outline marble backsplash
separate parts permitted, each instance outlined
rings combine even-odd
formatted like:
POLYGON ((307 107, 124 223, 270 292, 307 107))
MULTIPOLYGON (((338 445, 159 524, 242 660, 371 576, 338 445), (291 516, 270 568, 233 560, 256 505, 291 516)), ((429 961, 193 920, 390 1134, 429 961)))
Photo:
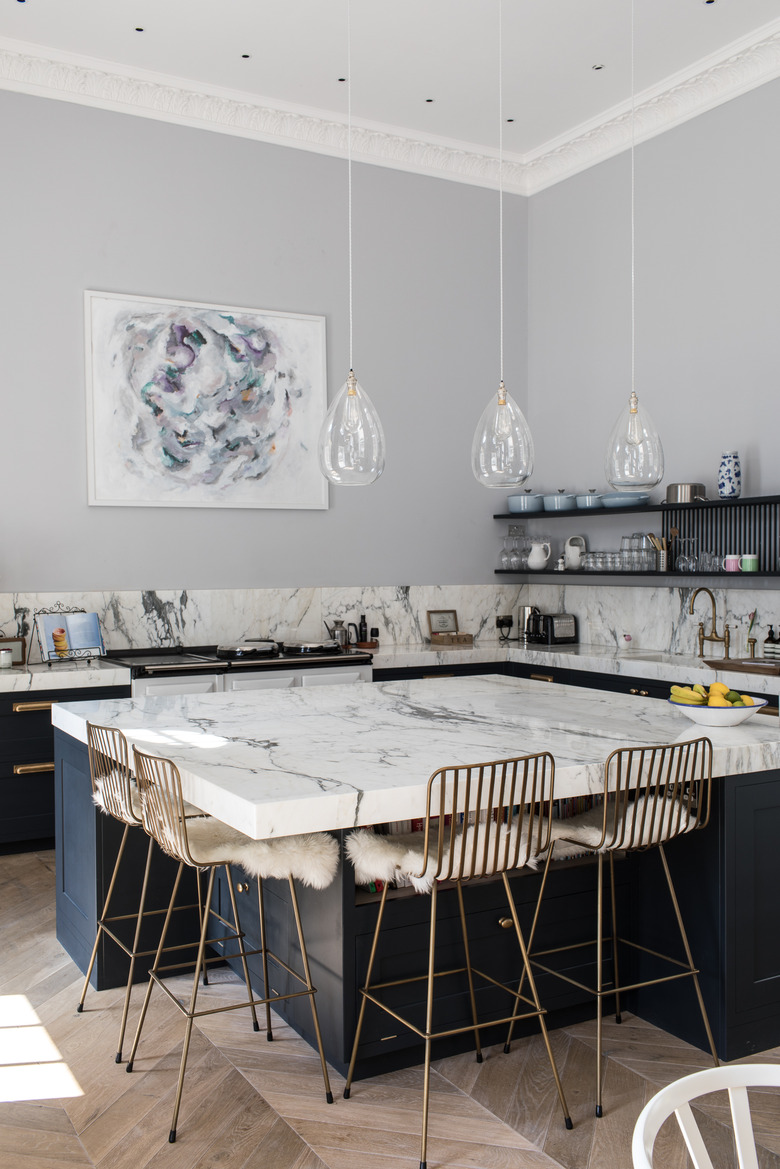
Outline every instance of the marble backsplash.
MULTIPOLYGON (((695 654, 698 623, 702 619, 709 633, 711 619, 710 600, 704 593, 697 598, 694 616, 688 612, 692 588, 610 586, 538 583, 518 585, 345 587, 338 588, 145 591, 68 594, 0 594, 0 636, 29 636, 35 611, 60 605, 98 612, 108 649, 210 645, 252 638, 315 640, 326 636, 325 622, 336 618, 356 623, 364 613, 369 627, 378 627, 380 645, 419 643, 428 637, 427 610, 456 609, 460 629, 483 641, 496 640, 496 615, 511 614, 516 618, 512 635, 517 636, 516 617, 519 604, 535 604, 544 612, 573 612, 578 618, 582 644, 695 654)), ((732 657, 745 656, 750 612, 758 611, 753 633, 758 639, 758 655, 770 624, 780 630, 780 592, 716 588, 717 628, 722 635, 724 620, 731 626, 732 657)), ((708 656, 722 656, 717 646, 708 656)), ((32 660, 38 660, 37 646, 33 647, 32 660)))

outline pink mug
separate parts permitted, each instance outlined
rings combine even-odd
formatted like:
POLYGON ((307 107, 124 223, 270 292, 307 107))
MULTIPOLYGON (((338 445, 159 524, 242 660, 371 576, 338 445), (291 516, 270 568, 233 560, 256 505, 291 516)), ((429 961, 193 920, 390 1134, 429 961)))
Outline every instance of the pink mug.
POLYGON ((732 554, 725 557, 725 571, 730 572, 741 572, 741 556, 732 554))

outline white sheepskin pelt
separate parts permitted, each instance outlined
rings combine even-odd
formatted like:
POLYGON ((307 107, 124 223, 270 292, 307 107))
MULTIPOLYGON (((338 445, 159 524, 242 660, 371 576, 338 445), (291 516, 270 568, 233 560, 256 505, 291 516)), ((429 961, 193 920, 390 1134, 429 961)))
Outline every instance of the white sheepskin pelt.
MULTIPOLYGON (((92 796, 93 802, 98 809, 105 814, 109 815, 113 814, 107 805, 105 791, 106 783, 104 778, 99 778, 96 783, 92 796)), ((130 793, 132 804, 132 810, 137 821, 141 821, 141 798, 135 780, 130 779, 130 793)), ((118 781, 125 782, 117 773, 116 780, 118 781)))
MULTIPOLYGON (((660 843, 674 835, 690 831, 695 825, 695 818, 690 817, 685 805, 676 800, 668 799, 659 801, 653 816, 652 798, 641 797, 627 808, 628 821, 624 836, 626 844, 630 842, 632 847, 640 847, 660 843), (631 839, 631 823, 636 823, 635 837, 631 839), (642 816, 646 816, 646 822, 642 824, 642 816)), ((603 819, 603 806, 598 806, 569 819, 555 820, 552 824, 552 838, 562 841, 556 850, 556 855, 574 856, 597 850, 601 842, 603 819)), ((612 836, 612 809, 608 814, 607 837, 603 851, 609 847, 612 836)), ((616 845, 620 848, 620 834, 616 845)))
POLYGON ((255 840, 210 817, 186 822, 190 852, 195 862, 202 865, 229 863, 239 865, 251 876, 262 878, 287 878, 291 876, 305 885, 320 889, 327 887, 334 878, 338 863, 338 842, 327 833, 315 833, 264 840, 255 840))
MULTIPOLYGON (((424 870, 424 832, 382 836, 368 830, 357 830, 348 837, 345 845, 348 856, 354 867, 356 883, 367 884, 380 880, 386 884, 395 882, 402 876, 420 893, 430 893, 439 871, 441 879, 448 879, 450 862, 455 876, 460 872, 460 856, 464 855, 462 874, 464 879, 474 875, 474 868, 480 874, 493 872, 492 858, 496 849, 496 832, 498 836, 497 855, 499 870, 504 856, 514 857, 517 834, 515 825, 508 833, 504 825, 478 823, 467 827, 464 838, 459 830, 451 843, 448 838, 443 850, 440 869, 437 862, 438 837, 430 832, 428 863, 424 870), (486 835, 487 839, 487 862, 483 868, 486 835), (450 842, 455 848, 451 862, 450 842), (471 864, 473 854, 477 865, 471 864)), ((519 852, 519 868, 523 863, 528 835, 523 830, 519 852)), ((536 868, 542 856, 532 856, 526 867, 536 868)))

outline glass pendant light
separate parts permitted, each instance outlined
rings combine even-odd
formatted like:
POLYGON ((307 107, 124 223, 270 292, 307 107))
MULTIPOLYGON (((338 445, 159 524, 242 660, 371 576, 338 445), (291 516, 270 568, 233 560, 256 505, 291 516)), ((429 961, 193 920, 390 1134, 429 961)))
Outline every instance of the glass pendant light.
POLYGON ((628 409, 621 412, 610 434, 605 455, 605 477, 614 489, 624 491, 648 491, 662 480, 664 472, 664 456, 660 437, 647 411, 640 407, 635 388, 635 95, 634 72, 634 0, 631 9, 631 272, 631 392, 628 402, 628 409))
POLYGON ((322 473, 332 483, 343 486, 364 486, 375 482, 383 472, 385 464, 385 442, 382 424, 367 394, 357 381, 353 368, 353 274, 352 251, 352 121, 351 98, 351 3, 347 0, 347 83, 348 105, 348 195, 349 293, 349 375, 328 410, 319 437, 319 462, 322 473))
POLYGON ((499 94, 499 296, 500 338, 499 351, 500 381, 497 395, 491 399, 482 414, 473 437, 471 457, 473 474, 479 483, 489 488, 506 488, 521 485, 532 474, 534 459, 533 443, 529 427, 520 408, 505 388, 504 381, 503 226, 503 147, 502 0, 498 0, 499 44, 498 84, 499 94))

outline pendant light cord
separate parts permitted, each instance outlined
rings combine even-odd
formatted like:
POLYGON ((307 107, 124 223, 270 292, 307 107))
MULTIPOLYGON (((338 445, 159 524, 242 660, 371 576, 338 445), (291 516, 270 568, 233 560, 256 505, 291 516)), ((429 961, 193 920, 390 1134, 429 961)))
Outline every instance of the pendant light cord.
POLYGON ((504 382, 504 264, 503 225, 503 24, 502 19, 503 5, 502 0, 498 0, 498 91, 499 137, 499 172, 498 176, 499 190, 499 319, 500 383, 504 382))
POLYGON ((349 371, 353 372, 353 246, 352 239, 353 235, 352 216, 352 78, 351 74, 352 58, 351 25, 351 0, 347 0, 347 84, 348 130, 347 155, 348 161, 348 270, 349 334, 349 371))
POLYGON ((636 109, 635 86, 635 0, 631 1, 630 61, 631 107, 631 129, 630 174, 631 193, 630 206, 631 264, 631 390, 635 393, 635 235, 635 127, 636 109))

